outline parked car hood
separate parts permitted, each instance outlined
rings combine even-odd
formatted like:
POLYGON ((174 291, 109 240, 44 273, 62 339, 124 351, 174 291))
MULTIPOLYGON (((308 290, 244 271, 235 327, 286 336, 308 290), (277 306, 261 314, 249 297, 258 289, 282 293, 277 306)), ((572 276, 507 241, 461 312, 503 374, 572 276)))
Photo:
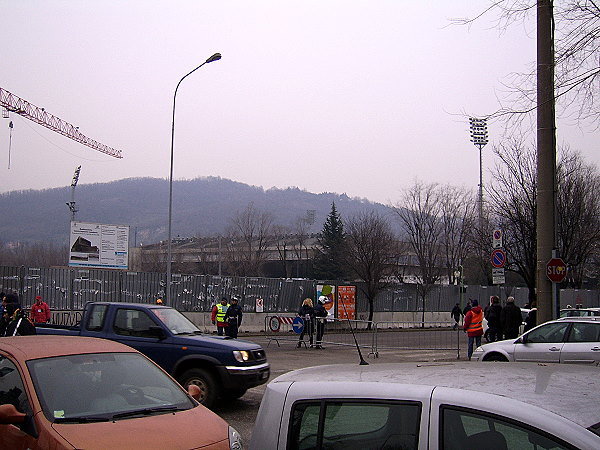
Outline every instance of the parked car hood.
POLYGON ((189 449, 206 448, 228 448, 228 424, 218 416, 210 414, 202 414, 201 405, 189 410, 178 412, 138 418, 131 418, 113 421, 86 424, 60 423, 55 423, 51 426, 75 448, 83 448, 87 450, 102 450, 118 448, 162 449, 169 448, 189 449))

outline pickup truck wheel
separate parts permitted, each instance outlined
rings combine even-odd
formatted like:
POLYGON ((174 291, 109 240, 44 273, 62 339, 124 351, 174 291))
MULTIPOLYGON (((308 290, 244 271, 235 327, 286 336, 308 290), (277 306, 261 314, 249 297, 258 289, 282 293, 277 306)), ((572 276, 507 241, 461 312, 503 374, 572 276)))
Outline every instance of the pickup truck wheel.
POLYGON ((241 398, 247 391, 247 389, 231 389, 226 391, 222 394, 223 398, 232 400, 241 398))
POLYGON ((194 384, 200 388, 200 395, 199 402, 210 409, 216 399, 217 393, 217 386, 212 375, 207 371, 203 369, 190 369, 182 374, 178 381, 187 390, 189 385, 194 384))

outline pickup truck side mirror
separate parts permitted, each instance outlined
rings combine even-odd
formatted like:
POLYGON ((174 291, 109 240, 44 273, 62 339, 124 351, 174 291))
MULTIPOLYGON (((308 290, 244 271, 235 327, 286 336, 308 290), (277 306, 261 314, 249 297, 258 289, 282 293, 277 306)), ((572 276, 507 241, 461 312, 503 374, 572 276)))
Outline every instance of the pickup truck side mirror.
POLYGON ((26 414, 20 412, 16 409, 14 405, 10 404, 0 405, 0 424, 20 424, 24 423, 26 418, 26 414))
POLYGON ((168 336, 167 335, 161 326, 151 326, 149 329, 150 334, 154 337, 158 338, 160 340, 164 339, 168 336))

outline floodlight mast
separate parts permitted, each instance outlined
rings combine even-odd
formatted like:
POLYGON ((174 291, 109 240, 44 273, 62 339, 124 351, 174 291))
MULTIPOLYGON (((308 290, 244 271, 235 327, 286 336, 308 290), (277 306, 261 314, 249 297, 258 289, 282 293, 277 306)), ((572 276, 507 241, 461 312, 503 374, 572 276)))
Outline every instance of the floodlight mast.
POLYGON ((79 165, 75 170, 71 185, 71 201, 67 203, 67 207, 68 206, 71 212, 71 221, 75 221, 75 216, 78 211, 75 201, 75 188, 78 182, 79 177, 81 168, 79 165))
POLYGON ((482 149, 488 142, 487 119, 469 118, 471 141, 475 146, 479 148, 479 201, 478 199, 479 207, 479 226, 483 227, 483 181, 482 158, 482 149))

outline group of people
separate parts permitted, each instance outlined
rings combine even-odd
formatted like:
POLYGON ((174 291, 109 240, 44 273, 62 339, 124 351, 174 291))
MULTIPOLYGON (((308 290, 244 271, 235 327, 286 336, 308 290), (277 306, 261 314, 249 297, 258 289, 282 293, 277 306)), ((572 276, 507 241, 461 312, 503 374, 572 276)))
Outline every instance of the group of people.
POLYGON ((37 296, 35 302, 32 306, 28 315, 24 312, 20 304, 19 298, 16 293, 6 293, 1 292, 0 296, 2 303, 0 310, 1 314, 0 323, 0 337, 11 336, 15 336, 32 335, 36 334, 35 323, 46 323, 50 321, 51 313, 49 306, 43 300, 41 296, 37 296))
POLYGON ((231 297, 231 304, 226 297, 222 297, 221 302, 213 307, 211 315, 212 324, 217 326, 217 333, 220 337, 224 335, 233 338, 237 338, 240 325, 241 325, 243 316, 242 308, 238 303, 238 297, 231 297))
POLYGON ((504 339, 512 339, 518 337, 520 327, 522 323, 522 317, 520 308, 515 305, 514 297, 511 296, 507 298, 505 306, 501 306, 499 297, 492 295, 489 305, 484 309, 479 305, 478 300, 470 300, 462 313, 458 304, 456 304, 451 313, 455 321, 454 330, 457 326, 461 315, 464 315, 463 330, 468 334, 468 347, 467 354, 470 361, 474 348, 480 346, 482 335, 486 338, 487 342, 491 342, 504 339), (484 317, 487 321, 488 328, 484 333, 483 322, 484 317))
POLYGON ((313 302, 311 298, 305 298, 302 303, 297 315, 303 319, 304 325, 301 332, 297 346, 299 349, 304 342, 304 336, 308 334, 310 347, 318 349, 323 349, 322 343, 325 329, 325 319, 328 315, 328 313, 324 306, 327 301, 326 296, 320 296, 316 306, 313 306, 313 302), (313 346, 313 337, 316 331, 316 341, 313 346))

